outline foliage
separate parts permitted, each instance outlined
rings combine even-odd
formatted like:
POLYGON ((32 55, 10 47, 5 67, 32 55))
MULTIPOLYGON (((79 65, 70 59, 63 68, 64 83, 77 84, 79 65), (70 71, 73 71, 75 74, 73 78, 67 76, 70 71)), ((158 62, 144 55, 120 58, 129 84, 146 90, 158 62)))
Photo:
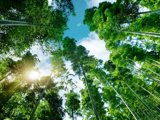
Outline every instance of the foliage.
POLYGON ((100 3, 98 7, 88 8, 85 13, 84 23, 88 25, 91 31, 95 32, 106 42, 106 47, 111 53, 108 61, 102 61, 90 55, 86 48, 81 45, 77 45, 75 38, 67 37, 63 38, 63 32, 66 30, 68 17, 70 13, 74 13, 74 8, 71 0, 52 0, 52 6, 48 6, 48 0, 0 0, 0 7, 0 89, 0 119, 27 120, 63 120, 66 113, 74 120, 79 116, 84 120, 140 120, 159 120, 160 102, 160 72, 159 70, 160 66, 159 21, 159 0, 155 1, 143 0, 117 0, 115 3, 105 2, 100 3), (37 43, 51 55, 52 73, 48 76, 42 76, 34 81, 32 81, 26 76, 30 70, 38 70, 37 65, 39 59, 28 50, 37 43), (78 91, 78 86, 74 80, 83 82, 84 87, 78 91), (146 7, 151 11, 140 11, 141 6, 146 7), (67 68, 66 62, 70 62, 73 71, 67 68), (12 57, 18 56, 17 60, 12 57), (60 94, 64 92, 64 97, 60 94), (63 99, 67 100, 64 103, 63 99))
POLYGON ((65 104, 67 113, 74 119, 74 114, 79 115, 80 115, 80 102, 79 97, 74 91, 70 91, 66 96, 66 103, 65 104))
POLYGON ((56 1, 56 8, 49 6, 48 5, 48 0, 43 0, 40 2, 37 0, 32 1, 30 0, 18 1, 20 0, 9 1, 1 0, 1 5, 0 3, 1 8, 0 11, 2 20, 11 20, 11 24, 13 19, 14 20, 22 22, 24 22, 23 21, 28 23, 30 25, 20 26, 4 26, 0 26, 1 31, 0 38, 0 47, 3 48, 0 54, 6 53, 10 53, 18 55, 20 54, 27 49, 29 49, 33 44, 38 43, 43 46, 54 40, 55 41, 56 41, 62 38, 63 32, 66 28, 67 17, 69 12, 73 12, 73 6, 70 0, 64 1, 64 0, 60 2, 56 1))

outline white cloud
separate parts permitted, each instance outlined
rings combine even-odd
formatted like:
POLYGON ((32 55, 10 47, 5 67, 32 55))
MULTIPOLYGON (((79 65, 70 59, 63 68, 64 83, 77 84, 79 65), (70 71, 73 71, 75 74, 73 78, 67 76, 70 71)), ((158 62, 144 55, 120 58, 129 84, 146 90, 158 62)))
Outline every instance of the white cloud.
POLYGON ((31 53, 36 54, 41 61, 44 61, 49 58, 49 55, 45 54, 43 51, 41 46, 36 44, 37 45, 33 45, 31 48, 31 53))
POLYGON ((100 39, 96 33, 94 32, 90 32, 88 36, 88 37, 83 38, 78 44, 84 46, 88 51, 89 49, 90 54, 89 52, 90 55, 94 55, 96 58, 101 59, 104 61, 107 61, 109 58, 110 52, 106 50, 105 46, 105 42, 102 40, 100 40, 100 39))
MULTIPOLYGON (((99 3, 100 3, 105 1, 107 1, 105 0, 85 0, 87 4, 88 8, 95 7, 93 6, 98 7, 99 3)), ((116 1, 117 0, 107 0, 108 1, 108 2, 112 2, 112 3, 116 1)))
POLYGON ((48 5, 51 6, 52 2, 52 0, 48 0, 48 5))
POLYGON ((52 68, 51 65, 50 59, 50 55, 46 53, 44 53, 41 47, 42 46, 37 45, 33 45, 35 46, 32 46, 31 51, 32 54, 36 54, 38 58, 40 61, 38 64, 38 68, 39 68, 41 73, 45 76, 46 75, 50 75, 51 69, 52 68))

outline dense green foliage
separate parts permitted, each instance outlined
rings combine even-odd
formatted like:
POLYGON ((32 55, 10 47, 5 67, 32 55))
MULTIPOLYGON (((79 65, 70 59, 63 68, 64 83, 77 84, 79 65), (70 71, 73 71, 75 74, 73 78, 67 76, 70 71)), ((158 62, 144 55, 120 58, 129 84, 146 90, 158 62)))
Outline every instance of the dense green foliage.
POLYGON ((72 118, 74 120, 74 114, 78 114, 76 115, 80 114, 80 103, 79 96, 73 91, 69 91, 71 92, 67 94, 66 97, 67 98, 66 101, 66 110, 67 112, 72 118))
POLYGON ((0 120, 62 120, 67 118, 63 116, 69 115, 69 119, 76 120, 79 116, 84 120, 160 120, 160 61, 160 39, 159 27, 160 13, 159 9, 160 5, 160 0, 118 0, 113 3, 107 2, 103 2, 97 7, 86 9, 85 13, 84 24, 87 24, 90 30, 98 34, 100 38, 104 40, 106 45, 106 49, 111 53, 108 61, 102 61, 90 55, 86 48, 81 45, 77 45, 76 39, 68 37, 63 38, 63 34, 67 27, 68 16, 72 13, 74 14, 74 9, 71 0, 53 0, 51 6, 48 6, 48 0, 0 0, 0 120), (34 70, 40 72, 38 66, 39 58, 30 52, 30 48, 37 44, 42 47, 45 52, 50 53, 52 69, 51 74, 47 76, 39 76, 32 81, 28 76, 29 72, 34 70), (149 11, 140 11, 141 7, 146 7, 149 11), (68 61, 71 65, 71 69, 68 69, 66 64, 68 61), (81 82, 84 86, 79 89, 78 82, 81 82))
POLYGON ((17 0, 11 1, 1 0, 0 3, 0 19, 9 21, 8 25, 6 24, 2 21, 0 25, 1 34, 0 35, 1 39, 0 40, 0 48, 3 48, 0 53, 1 54, 5 53, 16 54, 20 54, 27 49, 29 49, 33 44, 37 43, 42 45, 46 45, 53 41, 57 41, 61 39, 64 31, 66 28, 67 17, 68 13, 73 11, 73 7, 71 2, 68 0, 67 1, 63 0, 60 2, 56 1, 55 5, 57 6, 56 8, 49 6, 48 5, 48 1, 46 0, 40 0, 42 1, 36 0, 25 0, 21 1, 17 0), (18 25, 13 24, 16 20, 18 25), (22 25, 24 24, 20 22, 25 22, 28 24, 22 25))
MULTIPOLYGON (((139 7, 137 5, 139 4, 146 7, 150 9, 154 9, 150 2, 144 1, 138 1, 116 0, 118 1, 112 4, 108 2, 104 2, 99 5, 99 7, 94 7, 86 10, 85 18, 84 23, 88 25, 91 31, 98 33, 99 37, 104 40, 106 44, 106 48, 111 51, 110 60, 105 63, 104 68, 97 69, 93 75, 96 75, 103 85, 103 97, 104 101, 108 104, 108 113, 109 119, 123 120, 126 119, 153 119, 158 120, 160 116, 158 115, 159 109, 159 91, 157 91, 159 87, 159 79, 160 75, 159 66, 160 55, 159 42, 159 27, 158 23, 159 15, 158 11, 138 12, 139 7), (130 10, 124 5, 131 5, 130 10), (140 16, 139 14, 145 14, 140 16)), ((158 3, 154 2, 155 8, 156 4, 158 9, 158 3)))

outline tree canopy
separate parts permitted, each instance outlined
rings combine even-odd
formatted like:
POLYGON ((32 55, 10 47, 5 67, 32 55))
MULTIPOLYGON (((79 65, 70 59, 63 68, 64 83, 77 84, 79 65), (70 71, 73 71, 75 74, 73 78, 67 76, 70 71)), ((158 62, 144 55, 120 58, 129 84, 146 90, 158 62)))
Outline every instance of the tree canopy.
MULTIPOLYGON (((160 120, 160 36, 159 29, 160 25, 159 21, 160 17, 160 0, 153 1, 147 0, 116 0, 116 2, 101 2, 98 7, 87 8, 85 11, 84 24, 88 25, 90 31, 98 34, 99 38, 105 42, 105 47, 110 53, 108 60, 104 61, 90 54, 86 48, 78 43, 78 41, 70 36, 64 38, 64 31, 68 28, 67 24, 70 14, 75 15, 74 7, 71 0, 52 0, 52 4, 48 6, 48 0, 0 0, 0 119, 5 120, 71 120, 76 120, 80 119, 85 120, 160 120), (43 52, 49 54, 49 59, 51 71, 49 75, 43 75, 38 64, 40 61, 37 55, 33 54, 30 49, 37 45, 43 48, 43 52), (32 73, 32 78, 28 77, 32 73), (70 68, 67 66, 70 62, 70 68)), ((94 49, 100 49, 96 45, 94 49)))

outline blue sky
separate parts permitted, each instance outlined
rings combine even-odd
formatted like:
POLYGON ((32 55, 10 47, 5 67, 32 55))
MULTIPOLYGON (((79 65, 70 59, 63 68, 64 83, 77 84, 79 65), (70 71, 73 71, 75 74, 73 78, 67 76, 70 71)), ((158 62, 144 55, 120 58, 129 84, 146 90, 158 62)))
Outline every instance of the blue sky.
MULTIPOLYGON (((106 50, 104 41, 99 39, 98 35, 96 33, 92 32, 90 32, 88 26, 83 24, 84 15, 85 13, 85 9, 95 6, 98 6, 100 2, 106 1, 104 0, 72 0, 72 2, 73 2, 76 14, 75 16, 71 16, 69 17, 68 26, 69 29, 65 31, 65 35, 63 36, 68 36, 76 39, 79 42, 76 44, 81 45, 83 45, 86 49, 90 51, 90 55, 96 55, 94 56, 105 61, 108 60, 109 56, 109 52, 106 50)), ((110 0, 112 1, 114 0, 110 0)))
MULTIPOLYGON (((69 17, 68 26, 68 30, 66 30, 64 36, 68 36, 74 38, 78 41, 77 43, 78 45, 82 45, 88 50, 90 55, 93 55, 99 59, 101 59, 104 61, 108 60, 109 58, 109 51, 106 50, 104 41, 99 39, 98 35, 96 33, 92 32, 90 32, 88 26, 84 25, 83 22, 85 9, 90 7, 97 6, 98 6, 99 3, 104 1, 106 0, 72 0, 75 8, 76 16, 71 16, 69 17)), ((37 54, 40 61, 39 65, 38 66, 43 74, 48 75, 50 74, 52 67, 51 63, 50 62, 50 55, 44 54, 42 51, 41 47, 37 45, 34 45, 31 50, 33 54, 37 54)), ((48 0, 50 1, 52 0, 48 0)))
POLYGON ((76 15, 74 16, 70 16, 69 18, 68 25, 69 29, 65 31, 65 36, 73 37, 74 38, 78 41, 81 40, 81 39, 89 34, 89 30, 87 26, 83 24, 84 14, 85 10, 87 7, 87 3, 83 0, 72 0, 75 8, 76 15))
MULTIPOLYGON (((63 36, 67 36, 72 37, 76 39, 78 41, 85 37, 87 37, 90 32, 88 26, 83 24, 84 15, 85 13, 85 9, 95 6, 98 6, 100 2, 107 1, 105 0, 72 0, 72 1, 74 5, 76 15, 75 16, 71 16, 69 17, 68 26, 69 29, 65 31, 65 35, 63 36)), ((107 0, 111 2, 116 1, 114 0, 107 0)))
MULTIPOLYGON (((65 31, 65 32, 64 36, 68 36, 76 39, 77 41, 77 45, 82 45, 88 50, 90 55, 93 55, 99 59, 103 59, 101 60, 106 61, 110 58, 109 57, 110 52, 106 50, 104 41, 99 39, 98 35, 94 32, 90 32, 88 28, 88 26, 84 25, 83 22, 85 9, 90 7, 97 6, 98 6, 99 3, 104 1, 106 0, 72 0, 75 8, 76 16, 71 16, 69 17, 68 26, 69 29, 65 31)), ((50 73, 53 67, 51 64, 50 57, 52 57, 48 54, 44 54, 42 51, 41 47, 37 45, 34 45, 31 50, 33 54, 37 54, 38 58, 39 58, 40 62, 38 66, 41 74, 44 75, 50 75, 50 73)), ((68 70, 72 71, 70 63, 67 62, 65 63, 68 70)), ((78 86, 81 87, 83 86, 82 81, 79 81, 78 86)), ((70 120, 71 119, 67 116, 63 119, 68 120, 70 120)), ((81 120, 83 119, 79 117, 77 120, 81 120)))
MULTIPOLYGON (((109 56, 109 52, 106 50, 104 41, 100 40, 97 34, 93 32, 90 32, 88 26, 83 24, 83 22, 85 11, 88 7, 97 6, 100 1, 102 2, 102 0, 83 0, 72 0, 75 8, 76 16, 71 16, 69 17, 68 26, 69 29, 66 31, 65 32, 65 36, 68 36, 76 39, 78 45, 83 45, 86 49, 90 51, 90 55, 94 55, 96 57, 100 59, 103 59, 104 61, 108 60, 109 56)), ((81 80, 80 82, 79 79, 77 80, 79 81, 78 86, 82 88, 83 84, 81 80)), ((69 115, 68 117, 67 113, 64 119, 66 120, 70 120, 69 115)), ((77 120, 82 120, 82 118, 80 117, 78 117, 77 120)), ((75 80, 77 79, 77 78, 72 78, 75 80)), ((70 66, 68 63, 67 66, 70 66)), ((68 68, 72 69, 69 67, 68 67, 68 68)))

